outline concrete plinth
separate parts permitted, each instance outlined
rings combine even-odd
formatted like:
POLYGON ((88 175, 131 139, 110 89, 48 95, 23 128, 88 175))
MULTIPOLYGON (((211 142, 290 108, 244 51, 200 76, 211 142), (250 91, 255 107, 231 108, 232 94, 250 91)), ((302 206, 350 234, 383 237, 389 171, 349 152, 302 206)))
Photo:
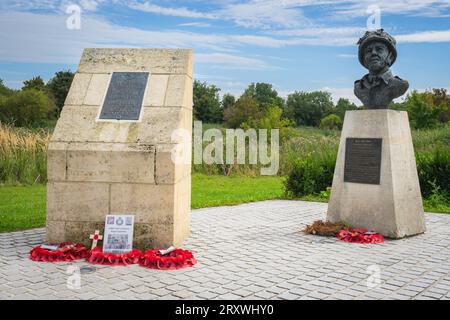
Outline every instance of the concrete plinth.
POLYGON ((422 201, 408 117, 405 111, 385 110, 369 110, 347 111, 345 117, 340 143, 327 215, 327 220, 334 222, 343 221, 354 227, 366 228, 378 232, 387 237, 394 238, 400 238, 425 232, 425 225, 422 201), (380 184, 372 184, 344 182, 344 172, 347 138, 382 138, 381 157, 380 184))
POLYGON ((185 140, 172 140, 172 132, 183 129, 190 139, 192 128, 192 50, 152 49, 86 49, 84 53, 51 140, 48 151, 47 220, 47 240, 53 242, 71 241, 89 244, 89 237, 97 228, 103 232, 105 216, 109 214, 135 214, 134 247, 141 249, 174 245, 178 247, 189 234, 190 208, 190 177, 191 167, 189 163, 173 163, 170 151, 185 140), (112 72, 148 72, 149 76, 142 104, 140 119, 136 121, 98 119, 108 89, 112 72))

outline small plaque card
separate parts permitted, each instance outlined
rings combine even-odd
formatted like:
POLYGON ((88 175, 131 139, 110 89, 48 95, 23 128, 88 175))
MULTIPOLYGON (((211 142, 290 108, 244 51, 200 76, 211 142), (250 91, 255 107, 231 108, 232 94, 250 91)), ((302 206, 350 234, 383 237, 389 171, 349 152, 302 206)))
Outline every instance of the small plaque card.
POLYGON ((168 247, 170 248, 164 249, 159 250, 160 254, 164 256, 165 255, 166 255, 175 250, 175 247, 172 246, 168 247))
POLYGON ((54 251, 59 249, 59 246, 58 245, 50 244, 43 244, 42 246, 41 244, 41 249, 49 250, 50 251, 54 251))
POLYGON ((105 222, 105 228, 103 244, 103 253, 109 253, 120 254, 130 252, 133 247, 134 215, 107 215, 105 222))

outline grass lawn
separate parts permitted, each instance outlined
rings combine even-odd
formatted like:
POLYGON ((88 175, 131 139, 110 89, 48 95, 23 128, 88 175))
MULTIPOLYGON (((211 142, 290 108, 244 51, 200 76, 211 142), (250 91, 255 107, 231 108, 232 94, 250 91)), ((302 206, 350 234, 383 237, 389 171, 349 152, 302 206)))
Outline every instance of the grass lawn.
POLYGON ((242 203, 273 199, 282 198, 284 194, 283 183, 284 178, 275 176, 256 177, 254 178, 250 177, 234 176, 229 177, 223 176, 209 176, 201 174, 194 174, 192 177, 192 199, 191 208, 199 208, 226 205, 233 205, 242 203))
MULTIPOLYGON (((199 208, 226 205, 233 205, 241 203, 272 199, 281 198, 283 194, 283 178, 279 177, 259 177, 255 178, 247 177, 238 177, 208 176, 201 174, 192 174, 192 208, 199 208)), ((41 227, 45 226, 46 190, 45 185, 35 185, 37 186, 15 187, 4 186, 0 187, 0 232, 6 232, 41 227)))
POLYGON ((27 229, 41 227, 45 225, 46 189, 44 185, 38 185, 34 186, 14 187, 0 187, 0 232, 3 232, 27 229))

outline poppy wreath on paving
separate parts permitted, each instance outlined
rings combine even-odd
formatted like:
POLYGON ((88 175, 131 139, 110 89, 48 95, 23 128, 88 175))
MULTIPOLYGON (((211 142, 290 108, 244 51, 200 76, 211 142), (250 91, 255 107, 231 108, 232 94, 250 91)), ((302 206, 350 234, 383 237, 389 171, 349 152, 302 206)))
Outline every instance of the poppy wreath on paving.
POLYGON ((365 229, 348 229, 346 230, 342 230, 335 236, 340 240, 347 242, 366 244, 378 244, 384 242, 384 238, 381 234, 373 232, 369 232, 365 229))
POLYGON ((118 266, 125 266, 130 264, 134 264, 138 263, 142 253, 139 249, 134 249, 127 253, 118 254, 110 253, 104 253, 102 247, 97 246, 89 252, 86 258, 87 261, 93 264, 107 265, 118 266))
POLYGON ((70 242, 64 242, 58 245, 58 249, 54 250, 51 250, 43 248, 40 245, 33 248, 30 252, 30 259, 34 261, 53 262, 68 262, 79 259, 86 258, 88 254, 88 249, 81 244, 74 244, 70 242))
POLYGON ((157 269, 161 269, 170 270, 183 268, 192 266, 196 264, 196 260, 191 252, 187 250, 180 249, 176 249, 165 255, 162 255, 159 249, 150 249, 145 252, 141 257, 139 264, 144 267, 148 268, 157 269))

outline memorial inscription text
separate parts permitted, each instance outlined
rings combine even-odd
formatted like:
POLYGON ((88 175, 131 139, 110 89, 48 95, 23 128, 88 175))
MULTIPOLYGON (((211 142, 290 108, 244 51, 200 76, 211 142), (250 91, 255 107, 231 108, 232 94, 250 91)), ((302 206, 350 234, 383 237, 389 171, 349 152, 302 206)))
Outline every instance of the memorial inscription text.
POLYGON ((149 72, 113 72, 112 76, 101 111, 99 118, 101 120, 125 120, 134 121, 139 120, 141 109, 149 75, 149 72))
POLYGON ((347 138, 346 141, 345 157, 344 172, 344 182, 348 182, 368 184, 380 184, 380 179, 382 147, 382 139, 378 138, 347 138))

